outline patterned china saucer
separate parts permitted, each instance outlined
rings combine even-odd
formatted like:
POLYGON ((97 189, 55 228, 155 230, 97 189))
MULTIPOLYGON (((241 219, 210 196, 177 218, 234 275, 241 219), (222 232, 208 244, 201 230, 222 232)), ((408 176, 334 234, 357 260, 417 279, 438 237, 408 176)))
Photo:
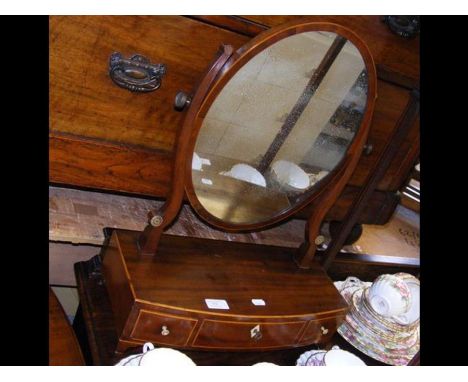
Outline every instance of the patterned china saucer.
POLYGON ((350 306, 350 310, 342 324, 338 329, 338 333, 353 346, 365 354, 381 362, 392 365, 405 365, 412 359, 419 349, 419 321, 410 325, 404 325, 398 322, 391 317, 385 317, 380 315, 374 311, 366 299, 369 287, 373 283, 365 283, 355 278, 351 277, 344 282, 336 282, 335 285, 350 306))
POLYGON ((354 277, 348 277, 345 281, 340 281, 334 282, 335 286, 349 304, 351 303, 351 298, 355 291, 360 290, 366 287, 369 287, 373 284, 370 282, 364 282, 354 277))
MULTIPOLYGON (((412 359, 419 349, 419 346, 411 348, 403 355, 389 351, 375 350, 372 349, 372 343, 367 342, 357 333, 353 329, 349 329, 345 322, 339 327, 338 332, 344 339, 357 349, 370 357, 379 361, 390 365, 401 366, 407 365, 410 360, 412 359)), ((418 343, 419 345, 419 338, 418 343)))
POLYGON ((312 350, 306 352, 302 354, 296 362, 296 366, 321 366, 323 362, 323 359, 327 351, 323 350, 312 350))
POLYGON ((415 329, 409 332, 400 330, 398 331, 384 327, 384 328, 378 326, 376 320, 365 318, 364 315, 365 309, 363 309, 362 301, 363 291, 356 291, 352 300, 352 311, 346 318, 346 320, 350 325, 364 334, 369 338, 372 338, 385 349, 393 349, 395 352, 401 350, 405 352, 417 342, 417 333, 415 329))

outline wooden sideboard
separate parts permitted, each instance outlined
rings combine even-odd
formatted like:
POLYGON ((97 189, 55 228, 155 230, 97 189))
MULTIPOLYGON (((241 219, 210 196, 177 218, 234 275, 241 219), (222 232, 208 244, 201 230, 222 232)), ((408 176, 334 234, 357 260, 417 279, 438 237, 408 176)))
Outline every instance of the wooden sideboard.
MULTIPOLYGON (((174 97, 179 90, 191 92, 221 44, 229 44, 237 49, 254 36, 270 27, 298 18, 298 16, 53 16, 50 19, 50 181, 53 183, 165 198, 168 192, 176 134, 183 119, 183 114, 174 110, 174 97), (116 86, 109 77, 109 57, 114 52, 121 52, 126 58, 137 53, 145 56, 154 63, 166 64, 166 73, 158 90, 147 93, 134 93, 116 86)), ((378 96, 368 142, 373 148, 369 155, 362 156, 355 172, 338 200, 327 215, 326 220, 342 220, 361 190, 370 171, 403 114, 410 98, 411 89, 419 87, 419 39, 404 39, 392 33, 379 16, 306 16, 312 20, 338 23, 355 31, 368 45, 376 63, 378 75, 378 96)), ((419 121, 416 120, 385 175, 376 188, 359 219, 359 223, 382 224, 387 222, 399 200, 397 192, 405 183, 419 154, 419 121)))

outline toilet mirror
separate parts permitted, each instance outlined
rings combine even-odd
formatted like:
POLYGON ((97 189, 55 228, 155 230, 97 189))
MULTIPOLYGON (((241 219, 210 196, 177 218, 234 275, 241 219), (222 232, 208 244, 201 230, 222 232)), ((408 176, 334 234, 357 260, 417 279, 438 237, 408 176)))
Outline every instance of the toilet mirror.
POLYGON ((343 160, 361 125, 368 99, 368 71, 361 52, 349 39, 333 31, 313 30, 284 36, 265 43, 255 54, 239 53, 245 60, 236 59, 234 64, 224 72, 224 83, 215 84, 211 95, 202 107, 198 119, 198 133, 194 142, 189 191, 194 207, 206 218, 231 226, 260 225, 286 214, 297 206, 303 204, 327 182, 343 160))

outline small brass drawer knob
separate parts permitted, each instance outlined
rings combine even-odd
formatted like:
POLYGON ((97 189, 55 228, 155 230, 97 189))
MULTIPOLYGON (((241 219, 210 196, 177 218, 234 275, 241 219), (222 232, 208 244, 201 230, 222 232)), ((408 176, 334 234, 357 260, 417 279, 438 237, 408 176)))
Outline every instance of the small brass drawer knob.
POLYGON ((320 327, 322 328, 320 328, 323 335, 326 335, 327 334, 329 330, 323 326, 320 327))
POLYGON ((167 327, 168 326, 162 326, 161 335, 166 336, 170 334, 170 332, 167 327))

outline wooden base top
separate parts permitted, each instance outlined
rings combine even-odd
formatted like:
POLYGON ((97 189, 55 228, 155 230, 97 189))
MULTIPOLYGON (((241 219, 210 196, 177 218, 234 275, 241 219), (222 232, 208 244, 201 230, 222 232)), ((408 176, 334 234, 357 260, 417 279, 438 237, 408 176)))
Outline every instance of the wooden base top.
POLYGON ((168 307, 207 314, 245 316, 250 317, 279 316, 277 317, 345 314, 347 304, 336 289, 330 279, 318 263, 314 263, 310 270, 299 269, 292 260, 295 249, 280 247, 229 242, 169 235, 163 235, 156 256, 138 255, 136 243, 140 232, 116 230, 110 245, 122 255, 135 300, 168 307), (221 299, 227 302, 230 310, 209 309, 204 299, 221 299), (266 305, 254 305, 251 299, 263 299, 266 305))
MULTIPOLYGON (((112 312, 111 305, 104 281, 100 269, 100 262, 97 256, 91 260, 74 264, 80 299, 80 304, 74 324, 79 332, 87 332, 89 336, 84 336, 82 345, 85 353, 92 357, 89 364, 96 365, 113 365, 125 357, 142 352, 142 347, 140 343, 123 354, 114 352, 118 339, 114 316, 112 312)), ((368 365, 374 365, 385 366, 385 365, 365 355, 354 348, 337 333, 326 344, 302 346, 285 350, 275 350, 248 352, 242 351, 207 351, 180 349, 183 353, 187 355, 199 366, 248 366, 260 362, 269 362, 284 366, 294 366, 301 353, 314 349, 329 349, 334 345, 351 352, 361 358, 368 365)))

